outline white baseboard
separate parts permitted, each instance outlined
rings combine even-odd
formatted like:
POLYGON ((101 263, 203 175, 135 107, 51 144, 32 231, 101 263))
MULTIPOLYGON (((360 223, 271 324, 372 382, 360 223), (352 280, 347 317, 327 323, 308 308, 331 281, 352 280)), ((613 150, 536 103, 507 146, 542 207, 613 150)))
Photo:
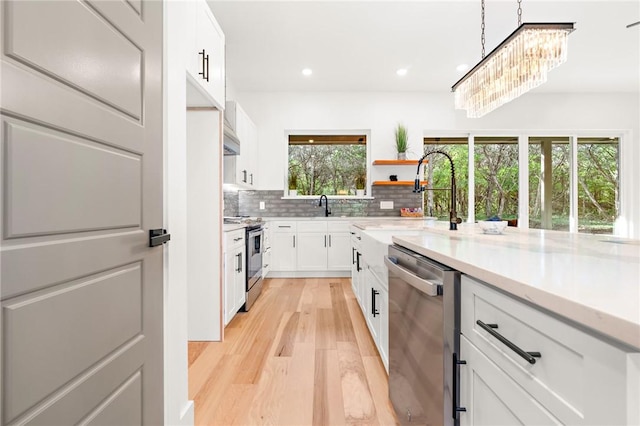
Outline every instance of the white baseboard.
POLYGON ((181 415, 180 422, 180 426, 193 426, 195 422, 194 409, 194 400, 188 400, 187 404, 183 410, 181 415))

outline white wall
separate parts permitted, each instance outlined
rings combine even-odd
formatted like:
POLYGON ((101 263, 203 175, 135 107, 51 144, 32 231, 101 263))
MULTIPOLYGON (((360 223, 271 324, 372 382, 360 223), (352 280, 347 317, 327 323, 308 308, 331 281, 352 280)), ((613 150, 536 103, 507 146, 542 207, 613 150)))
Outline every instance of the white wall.
MULTIPOLYGON (((237 99, 257 126, 259 134, 259 158, 258 181, 260 189, 283 189, 287 157, 286 130, 334 130, 371 129, 371 159, 395 159, 394 140, 394 127, 398 121, 404 122, 409 128, 409 158, 417 158, 422 151, 422 139, 425 134, 444 135, 448 132, 468 133, 474 131, 508 131, 513 134, 555 131, 560 135, 591 131, 597 132, 606 131, 616 135, 625 132, 621 157, 621 193, 623 202, 620 223, 617 228, 620 234, 640 238, 640 191, 636 190, 640 182, 640 135, 639 122, 640 110, 638 94, 526 94, 480 119, 467 119, 464 112, 453 109, 453 95, 446 93, 379 93, 359 92, 309 93, 237 92, 237 99)), ((371 180, 388 180, 389 168, 378 166, 372 168, 371 180)), ((400 179, 414 179, 415 169, 398 172, 400 179)))
POLYGON ((186 134, 186 96, 184 47, 185 43, 184 24, 187 19, 184 3, 176 2, 164 2, 165 33, 164 78, 164 109, 165 113, 164 152, 165 169, 164 174, 164 226, 171 234, 171 241, 164 248, 165 261, 164 288, 164 355, 165 425, 194 425, 193 402, 188 400, 187 299, 187 172, 186 165, 187 157, 186 134))

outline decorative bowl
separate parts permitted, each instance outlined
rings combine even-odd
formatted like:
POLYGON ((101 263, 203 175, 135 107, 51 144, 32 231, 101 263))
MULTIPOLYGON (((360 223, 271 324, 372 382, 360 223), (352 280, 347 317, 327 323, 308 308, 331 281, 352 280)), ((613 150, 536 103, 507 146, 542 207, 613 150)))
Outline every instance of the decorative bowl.
POLYGON ((508 223, 507 221, 477 221, 484 234, 491 234, 495 235, 502 234, 508 223))

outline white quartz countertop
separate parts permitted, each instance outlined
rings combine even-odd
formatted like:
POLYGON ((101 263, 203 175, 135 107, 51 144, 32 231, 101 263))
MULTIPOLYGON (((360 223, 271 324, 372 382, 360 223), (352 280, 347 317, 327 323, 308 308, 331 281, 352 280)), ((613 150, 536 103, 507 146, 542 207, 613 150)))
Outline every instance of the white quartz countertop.
POLYGON ((640 350, 640 241, 603 235, 573 234, 563 232, 509 228, 501 235, 484 235, 476 224, 461 224, 459 231, 450 231, 440 221, 435 228, 426 228, 415 235, 397 235, 392 238, 393 242, 460 271, 534 304, 634 347, 640 350))

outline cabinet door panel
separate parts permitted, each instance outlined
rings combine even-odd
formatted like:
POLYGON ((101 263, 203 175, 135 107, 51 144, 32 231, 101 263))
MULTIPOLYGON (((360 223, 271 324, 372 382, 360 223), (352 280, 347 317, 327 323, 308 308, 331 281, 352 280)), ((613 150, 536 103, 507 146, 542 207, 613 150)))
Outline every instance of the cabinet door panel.
POLYGON ((272 236, 272 241, 271 245, 272 249, 272 257, 271 270, 276 271, 296 271, 296 264, 297 260, 295 242, 296 237, 295 233, 275 232, 272 236))
POLYGON ((325 233, 298 233, 297 254, 297 270, 316 271, 322 271, 327 269, 327 252, 328 238, 325 233))
POLYGON ((461 370, 460 379, 460 404, 468 410, 460 414, 460 425, 486 426, 537 425, 535 426, 563 424, 543 407, 529 394, 463 336, 461 336, 461 359, 465 360, 467 364, 459 366, 461 370))
POLYGON ((229 323, 233 316, 235 303, 235 281, 237 265, 238 260, 235 251, 227 251, 225 254, 224 275, 225 273, 224 284, 224 322, 225 326, 229 323))
POLYGON ((351 245, 351 240, 350 235, 347 231, 346 233, 329 233, 328 259, 327 264, 329 270, 334 270, 347 271, 350 269, 352 260, 351 245))

